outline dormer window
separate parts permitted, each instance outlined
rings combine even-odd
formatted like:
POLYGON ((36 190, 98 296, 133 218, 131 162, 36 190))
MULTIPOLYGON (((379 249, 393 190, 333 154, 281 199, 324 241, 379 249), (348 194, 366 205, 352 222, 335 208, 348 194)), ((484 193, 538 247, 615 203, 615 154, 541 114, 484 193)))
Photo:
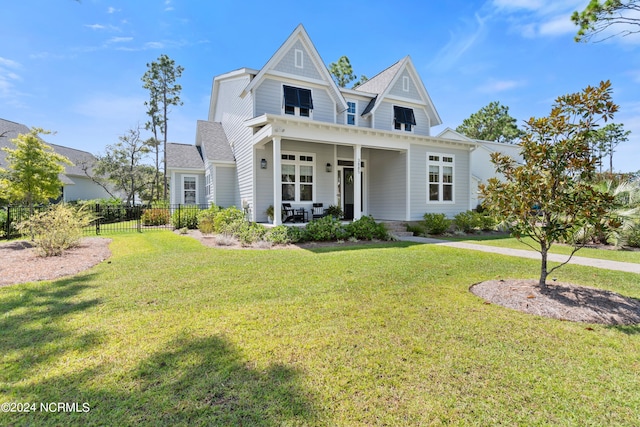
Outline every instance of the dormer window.
POLYGON ((311 110, 313 110, 313 104, 311 90, 293 87, 284 85, 284 113, 290 115, 297 115, 303 117, 310 117, 311 110))
POLYGON ((412 132, 413 128, 416 124, 415 118, 414 114, 413 109, 402 107, 394 106, 394 129, 403 131, 412 132))
POLYGON ((347 124, 350 125, 356 125, 356 114, 357 106, 356 102, 347 102, 348 106, 347 113, 347 124))

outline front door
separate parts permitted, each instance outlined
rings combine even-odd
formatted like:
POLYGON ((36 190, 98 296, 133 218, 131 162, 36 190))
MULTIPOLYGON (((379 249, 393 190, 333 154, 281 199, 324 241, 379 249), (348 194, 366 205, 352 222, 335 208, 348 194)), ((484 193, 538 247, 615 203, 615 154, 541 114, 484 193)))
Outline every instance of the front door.
MULTIPOLYGON (((337 169, 337 196, 338 204, 343 210, 345 220, 353 220, 354 216, 354 202, 355 172, 352 161, 339 161, 339 163, 350 163, 350 166, 339 165, 337 169)), ((361 172, 361 206, 363 212, 364 210, 364 172, 361 172)))

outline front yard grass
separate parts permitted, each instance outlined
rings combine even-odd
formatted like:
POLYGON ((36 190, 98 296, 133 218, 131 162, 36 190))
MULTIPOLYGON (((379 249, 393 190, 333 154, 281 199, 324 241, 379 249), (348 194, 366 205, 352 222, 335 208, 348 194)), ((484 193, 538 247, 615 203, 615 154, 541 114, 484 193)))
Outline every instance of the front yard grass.
MULTIPOLYGON (((565 322, 530 315, 485 303, 467 290, 472 283, 498 278, 537 277, 538 261, 435 246, 404 243, 309 250, 229 250, 204 248, 197 240, 167 232, 112 236, 113 258, 74 278, 0 288, 0 402, 77 402, 91 405, 87 413, 0 413, 0 425, 445 425, 638 425, 640 407, 640 326, 613 327, 565 322)), ((569 265, 558 271, 558 280, 609 289, 640 299, 637 275, 569 265)))

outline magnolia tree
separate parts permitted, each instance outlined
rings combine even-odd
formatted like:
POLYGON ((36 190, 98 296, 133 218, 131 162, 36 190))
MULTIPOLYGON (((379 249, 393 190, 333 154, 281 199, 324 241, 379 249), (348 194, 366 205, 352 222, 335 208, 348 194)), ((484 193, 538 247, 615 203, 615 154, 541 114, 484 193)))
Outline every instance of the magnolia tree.
POLYGON ((485 207, 493 214, 510 225, 515 238, 529 237, 537 244, 529 245, 541 254, 541 264, 539 286, 544 287, 549 274, 569 261, 573 254, 583 246, 575 245, 567 261, 549 270, 547 263, 548 250, 557 241, 571 241, 574 232, 585 226, 615 226, 615 220, 609 215, 614 203, 613 196, 594 187, 590 182, 596 171, 597 156, 593 156, 590 146, 591 135, 597 129, 598 123, 611 119, 619 107, 611 100, 611 86, 608 80, 595 87, 589 86, 581 92, 562 96, 557 99, 548 117, 529 119, 525 125, 525 133, 521 141, 521 151, 525 164, 519 164, 510 157, 499 153, 493 153, 492 159, 497 171, 505 177, 502 181, 494 178, 481 187, 485 207))

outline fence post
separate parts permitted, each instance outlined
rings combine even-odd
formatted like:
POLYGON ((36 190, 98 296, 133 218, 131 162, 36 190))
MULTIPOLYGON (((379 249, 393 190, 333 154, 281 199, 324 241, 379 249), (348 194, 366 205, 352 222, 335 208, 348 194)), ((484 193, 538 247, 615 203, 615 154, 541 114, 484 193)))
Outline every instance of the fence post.
POLYGON ((181 226, 182 219, 181 216, 181 204, 178 204, 178 217, 177 215, 178 220, 178 224, 177 229, 183 228, 181 226))
POLYGON ((96 229, 96 235, 99 235, 100 233, 100 215, 99 217, 100 211, 100 206, 97 202, 95 205, 96 221, 95 219, 96 229))
POLYGON ((137 220, 137 231, 141 233, 142 232, 141 225, 142 220, 141 219, 142 214, 142 210, 141 206, 136 206, 135 209, 135 213, 137 220))
POLYGON ((7 206, 7 217, 5 227, 5 235, 8 240, 11 236, 10 235, 11 225, 10 227, 11 221, 11 205, 7 206))

